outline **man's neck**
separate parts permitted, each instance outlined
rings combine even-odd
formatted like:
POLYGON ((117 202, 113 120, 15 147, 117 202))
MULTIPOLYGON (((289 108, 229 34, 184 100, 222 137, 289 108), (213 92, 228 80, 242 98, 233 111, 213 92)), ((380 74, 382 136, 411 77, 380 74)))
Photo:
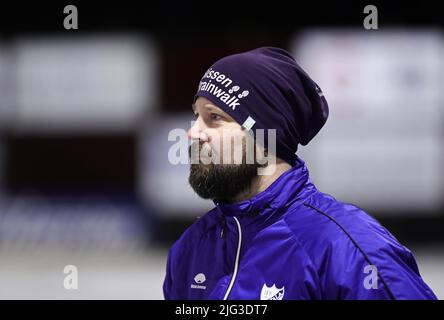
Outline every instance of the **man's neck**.
POLYGON ((237 202, 249 199, 254 196, 258 194, 266 189, 280 176, 292 167, 286 162, 278 159, 273 163, 268 165, 267 167, 263 168, 265 174, 257 175, 253 180, 249 188, 239 194, 229 202, 237 202))

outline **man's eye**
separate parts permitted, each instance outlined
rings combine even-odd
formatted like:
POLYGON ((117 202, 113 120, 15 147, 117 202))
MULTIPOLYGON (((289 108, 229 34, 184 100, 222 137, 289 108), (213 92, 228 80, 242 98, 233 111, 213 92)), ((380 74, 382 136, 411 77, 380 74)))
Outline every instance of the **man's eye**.
POLYGON ((211 120, 215 121, 223 119, 223 117, 221 115, 213 113, 211 113, 210 118, 211 120))

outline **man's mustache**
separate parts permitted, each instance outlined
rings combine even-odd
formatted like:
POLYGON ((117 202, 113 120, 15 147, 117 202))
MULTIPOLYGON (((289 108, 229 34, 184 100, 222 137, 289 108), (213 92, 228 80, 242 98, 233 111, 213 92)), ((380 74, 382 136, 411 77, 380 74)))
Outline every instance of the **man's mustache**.
MULTIPOLYGON (((202 149, 206 148, 204 144, 205 143, 198 142, 194 142, 189 146, 188 151, 189 159, 191 159, 193 154, 194 155, 198 157, 196 158, 199 159, 201 154, 202 154, 202 149)), ((208 145, 207 150, 205 150, 203 154, 207 155, 211 157, 212 155, 212 150, 210 146, 209 147, 208 145)))

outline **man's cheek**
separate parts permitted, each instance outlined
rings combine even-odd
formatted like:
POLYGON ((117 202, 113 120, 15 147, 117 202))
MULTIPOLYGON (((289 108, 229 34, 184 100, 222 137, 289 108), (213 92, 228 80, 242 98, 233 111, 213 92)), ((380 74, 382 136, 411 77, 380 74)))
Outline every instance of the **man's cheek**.
POLYGON ((204 144, 203 144, 200 150, 199 155, 200 163, 205 164, 210 164, 212 161, 212 148, 206 143, 204 144))
POLYGON ((231 164, 240 164, 242 163, 243 155, 244 155, 243 150, 243 137, 238 135, 228 137, 224 137, 222 147, 222 152, 224 163, 231 164))
POLYGON ((207 143, 204 144, 202 148, 203 149, 205 150, 205 155, 212 158, 214 164, 220 163, 220 158, 219 160, 220 150, 219 142, 217 139, 216 141, 212 140, 211 142, 207 143))

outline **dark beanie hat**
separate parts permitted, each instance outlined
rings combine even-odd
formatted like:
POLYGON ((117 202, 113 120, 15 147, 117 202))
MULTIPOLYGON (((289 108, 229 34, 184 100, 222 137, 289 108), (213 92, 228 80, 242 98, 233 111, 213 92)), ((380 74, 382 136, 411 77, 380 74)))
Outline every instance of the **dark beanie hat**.
POLYGON ((323 126, 328 118, 329 111, 327 102, 320 88, 302 69, 288 52, 280 48, 268 47, 262 47, 253 50, 224 57, 213 64, 206 72, 200 82, 194 101, 200 96, 207 98, 237 121, 244 128, 252 131, 254 137, 257 129, 264 129, 264 140, 260 142, 267 148, 268 144, 267 129, 276 129, 276 156, 284 160, 293 166, 295 163, 298 144, 307 145, 323 126))

